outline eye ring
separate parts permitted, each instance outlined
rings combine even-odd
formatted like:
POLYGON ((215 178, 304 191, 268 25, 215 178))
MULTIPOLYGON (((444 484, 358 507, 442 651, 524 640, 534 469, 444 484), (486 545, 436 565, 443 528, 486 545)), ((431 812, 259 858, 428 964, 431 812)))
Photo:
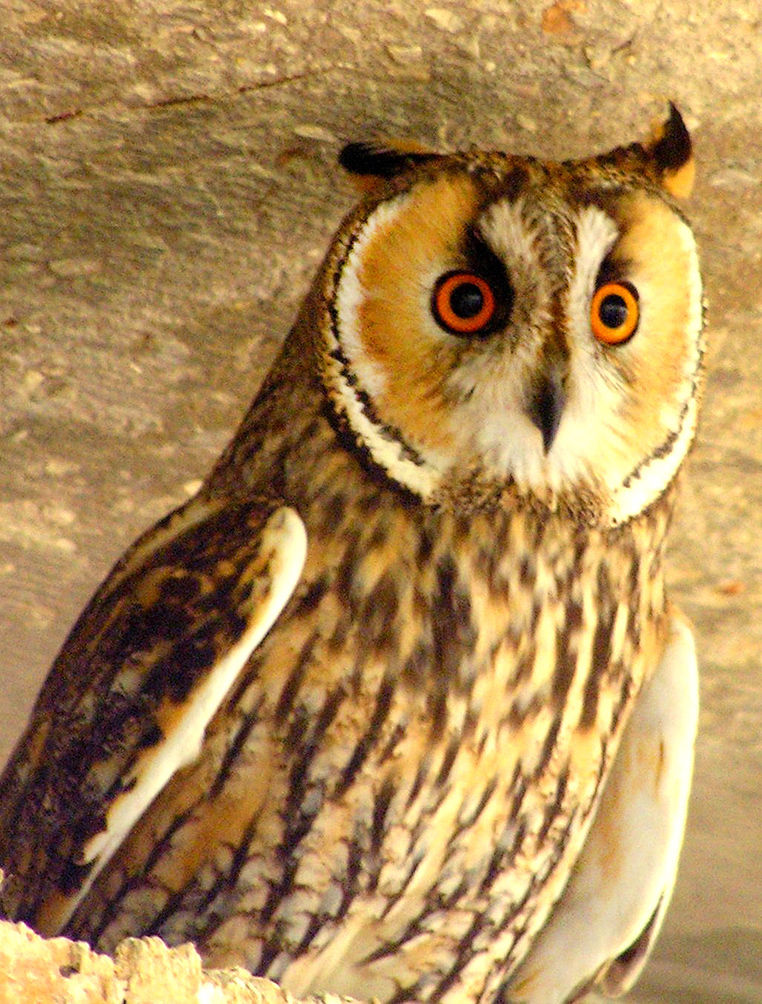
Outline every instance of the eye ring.
POLYGON ((619 345, 630 339, 637 329, 640 317, 638 292, 630 282, 607 282, 599 287, 592 298, 590 310, 590 321, 593 334, 600 342, 610 345, 619 345))
POLYGON ((468 271, 458 270, 443 275, 436 283, 432 297, 432 314, 439 325, 451 334, 460 335, 470 335, 483 333, 495 316, 497 305, 495 294, 489 282, 479 275, 468 271))

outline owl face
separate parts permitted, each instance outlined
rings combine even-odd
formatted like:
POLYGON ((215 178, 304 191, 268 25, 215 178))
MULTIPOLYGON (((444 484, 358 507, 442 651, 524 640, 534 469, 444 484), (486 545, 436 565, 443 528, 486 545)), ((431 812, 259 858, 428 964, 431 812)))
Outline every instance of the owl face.
POLYGON ((481 485, 486 498, 515 492, 551 509, 567 506, 589 522, 612 526, 632 518, 655 500, 672 480, 694 436, 703 348, 701 283, 694 239, 670 195, 685 188, 685 174, 691 164, 687 132, 678 157, 672 135, 669 167, 659 162, 658 145, 670 131, 670 122, 652 146, 635 146, 589 161, 550 165, 502 154, 398 155, 399 169, 393 172, 394 154, 353 147, 355 159, 382 158, 385 177, 345 225, 325 270, 324 379, 336 409, 366 452, 394 480, 429 502, 455 495, 460 484, 481 485))

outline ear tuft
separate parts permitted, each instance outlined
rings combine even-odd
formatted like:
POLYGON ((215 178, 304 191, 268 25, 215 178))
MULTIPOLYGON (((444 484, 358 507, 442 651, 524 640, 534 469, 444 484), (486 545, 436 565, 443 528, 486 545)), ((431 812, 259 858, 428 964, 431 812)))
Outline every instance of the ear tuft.
POLYGON ((695 176, 695 164, 690 134, 680 113, 674 104, 670 102, 670 114, 666 121, 658 126, 651 141, 646 147, 665 188, 669 193, 678 198, 687 198, 691 193, 695 176))
POLYGON ((413 144, 400 144, 384 146, 371 143, 358 142, 346 145, 342 150, 338 159, 341 166, 356 177, 360 188, 366 191, 372 191, 380 187, 385 181, 409 170, 418 164, 436 159, 439 155, 413 144))

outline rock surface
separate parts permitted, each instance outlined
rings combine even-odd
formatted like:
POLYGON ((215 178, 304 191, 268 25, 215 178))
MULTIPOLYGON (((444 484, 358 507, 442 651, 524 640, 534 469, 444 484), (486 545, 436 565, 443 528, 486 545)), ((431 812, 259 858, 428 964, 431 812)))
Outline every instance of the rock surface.
MULTIPOLYGON (((113 958, 93 952, 86 944, 61 938, 44 940, 24 925, 0 922, 0 1004, 154 1004, 296 1004, 292 997, 268 980, 253 977, 242 969, 203 971, 199 956, 191 944, 170 950, 157 938, 126 939, 118 948, 113 958)), ((330 996, 308 998, 303 1004, 351 1004, 350 999, 330 996)))
POLYGON ((338 147, 348 139, 408 137, 443 149, 474 143, 549 156, 576 156, 640 137, 670 97, 680 105, 694 133, 699 164, 698 187, 689 209, 704 251, 712 345, 703 423, 685 483, 671 554, 672 594, 696 623, 703 677, 703 705, 694 796, 682 871, 664 935, 634 998, 644 1002, 756 1004, 762 999, 762 678, 762 34, 757 0, 698 5, 689 0, 545 0, 356 0, 270 0, 266 3, 188 0, 7 0, 0 7, 0 407, 0 756, 18 736, 42 677, 81 606, 130 539, 195 488, 231 433, 278 347, 331 234, 354 195, 334 165, 338 147))

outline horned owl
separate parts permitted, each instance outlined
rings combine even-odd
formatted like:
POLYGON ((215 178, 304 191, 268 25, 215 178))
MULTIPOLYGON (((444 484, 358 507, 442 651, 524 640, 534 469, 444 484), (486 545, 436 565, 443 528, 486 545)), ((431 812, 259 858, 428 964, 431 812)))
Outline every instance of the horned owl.
POLYGON ((662 562, 677 473, 694 437, 702 371, 702 294, 695 242, 676 201, 689 193, 693 170, 690 138, 675 108, 653 138, 591 159, 558 163, 477 150, 452 155, 350 144, 340 160, 362 182, 365 197, 339 228, 291 333, 234 439, 196 496, 146 533, 123 555, 80 618, 48 675, 27 730, 0 783, 0 863, 11 878, 2 892, 7 916, 111 950, 124 935, 158 934, 171 943, 193 940, 210 966, 243 965, 297 993, 332 991, 385 1001, 561 1003, 595 982, 614 995, 634 981, 658 929, 672 889, 684 824, 697 711, 697 672, 691 630, 665 597, 662 562))

